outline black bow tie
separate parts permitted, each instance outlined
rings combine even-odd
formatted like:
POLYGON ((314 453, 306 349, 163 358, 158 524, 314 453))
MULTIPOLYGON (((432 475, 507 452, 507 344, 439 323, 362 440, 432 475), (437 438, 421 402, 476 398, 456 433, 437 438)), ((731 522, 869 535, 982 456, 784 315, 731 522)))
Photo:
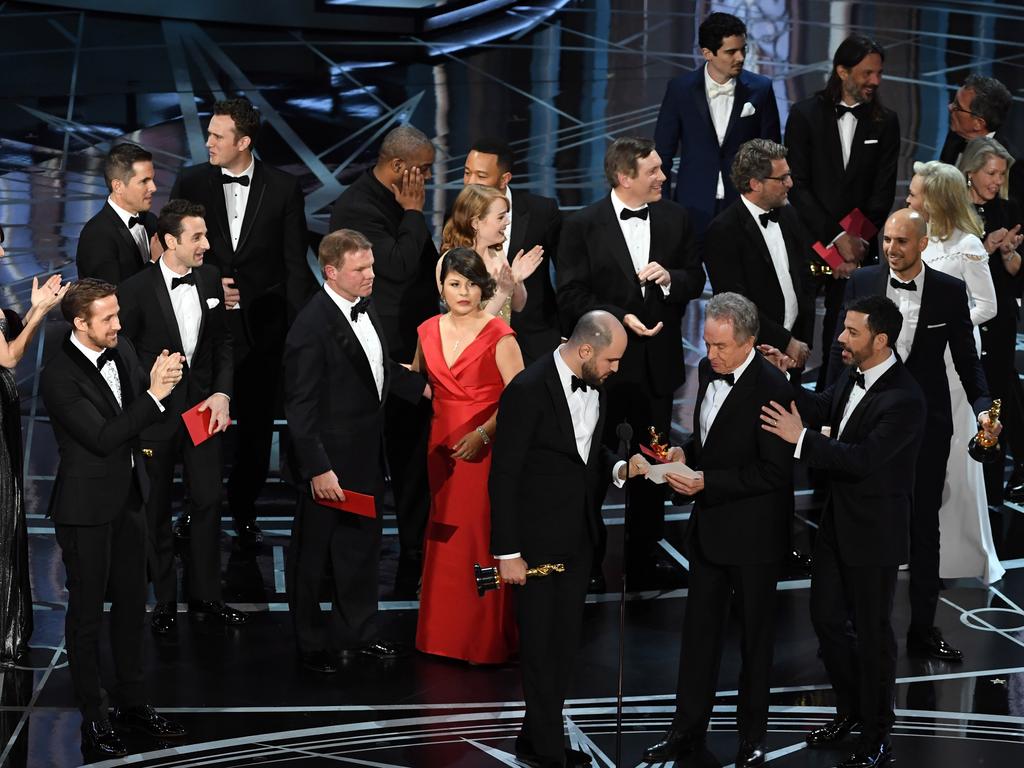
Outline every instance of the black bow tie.
POLYGON ((731 386, 733 386, 735 382, 735 378, 734 373, 719 373, 711 369, 709 383, 719 379, 731 386))
POLYGON ((623 208, 620 214, 620 219, 624 221, 634 218, 638 218, 642 220, 648 220, 649 210, 646 206, 640 209, 634 210, 623 208))
POLYGON ((890 277, 890 284, 893 288, 898 290, 917 291, 917 287, 914 280, 905 283, 898 280, 894 277, 890 277))
POLYGON ((350 312, 350 317, 353 322, 357 320, 358 316, 362 313, 367 312, 369 308, 370 300, 368 297, 362 297, 355 303, 350 312))
POLYGON ((851 370, 850 376, 853 382, 862 389, 866 390, 865 381, 865 375, 861 372, 855 370, 851 370))
POLYGON ((171 281, 171 289, 172 291, 180 285, 195 285, 195 278, 194 273, 190 272, 182 277, 173 277, 171 281))
POLYGON ((574 375, 571 375, 571 392, 576 392, 574 391, 580 390, 584 392, 587 392, 589 388, 587 383, 580 378, 574 375))
POLYGON ((98 370, 101 370, 107 362, 116 362, 117 354, 115 349, 111 348, 108 348, 101 353, 96 363, 98 370))
POLYGON ((767 228, 769 221, 778 222, 780 214, 778 208, 774 208, 766 212, 759 214, 758 218, 762 227, 767 228))
POLYGON ((236 183, 242 186, 249 186, 250 180, 248 176, 240 176, 236 177, 225 174, 221 174, 221 184, 227 184, 236 183))
POLYGON ((851 107, 840 103, 835 106, 837 119, 840 119, 849 113, 859 120, 863 115, 864 111, 867 106, 866 104, 859 104, 851 107))
POLYGON ((140 216, 133 216, 128 219, 127 225, 129 229, 132 229, 135 225, 139 225, 143 224, 143 218, 140 216))

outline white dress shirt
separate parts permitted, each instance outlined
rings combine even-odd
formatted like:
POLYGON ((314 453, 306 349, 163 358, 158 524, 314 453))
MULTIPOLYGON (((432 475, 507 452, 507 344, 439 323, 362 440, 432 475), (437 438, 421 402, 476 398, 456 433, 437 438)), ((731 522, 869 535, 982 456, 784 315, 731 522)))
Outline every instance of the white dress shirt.
POLYGON ((351 318, 351 311, 356 302, 349 301, 337 293, 325 281, 324 288, 328 295, 337 306, 355 333, 370 365, 379 398, 383 397, 382 393, 384 374, 384 366, 382 346, 376 331, 366 312, 361 312, 353 322, 351 318))
POLYGON ((912 279, 916 286, 914 291, 894 288, 889 280, 896 279, 900 282, 909 282, 899 278, 890 269, 889 279, 886 284, 886 297, 893 301, 898 307, 903 318, 903 322, 897 342, 896 349, 903 361, 907 360, 911 350, 920 315, 921 304, 924 288, 924 266, 922 262, 918 274, 912 279))
MULTIPOLYGON (((734 102, 736 78, 729 78, 725 84, 718 84, 710 75, 706 63, 704 72, 705 78, 705 92, 708 102, 709 110, 716 133, 719 145, 723 144, 734 102)), ((725 194, 723 177, 719 171, 717 183, 716 199, 724 199, 725 194)))
POLYGON ((745 360, 733 371, 734 381, 733 386, 721 379, 714 379, 708 385, 701 406, 699 417, 700 436, 702 445, 706 440, 708 433, 719 411, 732 390, 736 382, 749 366, 756 353, 756 349, 751 349, 745 360))
MULTIPOLYGON (((841 143, 843 163, 844 170, 847 167, 851 154, 854 136, 858 121, 853 113, 847 112, 837 119, 837 125, 841 143)), ((845 104, 845 102, 840 102, 849 107, 858 106, 855 104, 845 104)))
MULTIPOLYGON (((506 225, 503 231, 505 238, 505 253, 508 253, 508 243, 510 242, 512 221, 512 195, 510 187, 506 186, 505 192, 505 196, 508 202, 508 210, 506 216, 506 225)), ((509 258, 514 258, 515 254, 509 254, 509 258)))
MULTIPOLYGON (((254 172, 254 159, 244 171, 237 177, 246 176, 249 180, 249 186, 243 186, 237 183, 222 184, 226 208, 231 242, 233 250, 237 249, 254 172)), ((235 174, 221 167, 222 175, 235 176, 235 174)))
POLYGON ((770 254, 772 262, 784 299, 784 311, 783 324, 786 329, 791 331, 795 323, 798 312, 798 304, 791 274, 787 248, 779 222, 769 220, 767 227, 763 227, 758 217, 767 212, 750 201, 745 195, 741 195, 741 199, 753 218, 758 229, 761 233, 770 254))
MULTIPOLYGON (((144 262, 150 261, 151 255, 149 237, 143 224, 140 222, 129 228, 129 231, 136 243, 143 257, 144 262)), ((133 214, 120 207, 109 197, 107 202, 126 226, 126 228, 131 217, 135 217, 141 219, 143 214, 133 214)))
MULTIPOLYGON (((645 205, 638 208, 629 208, 621 200, 613 188, 610 196, 616 219, 619 225, 627 245, 635 272, 638 273, 648 265, 651 240, 651 227, 650 210, 646 219, 632 217, 627 220, 621 219, 621 211, 626 210, 642 210, 650 207, 645 205)), ((668 296, 670 292, 670 283, 660 286, 664 295, 668 296)), ((641 292, 645 297, 647 287, 645 283, 641 285, 641 292)))
POLYGON ((164 283, 169 296, 182 343, 183 352, 189 365, 191 365, 197 344, 201 319, 201 306, 198 291, 195 285, 179 285, 172 290, 171 285, 173 279, 192 273, 191 268, 181 275, 175 273, 167 267, 165 260, 161 257, 159 264, 164 283))

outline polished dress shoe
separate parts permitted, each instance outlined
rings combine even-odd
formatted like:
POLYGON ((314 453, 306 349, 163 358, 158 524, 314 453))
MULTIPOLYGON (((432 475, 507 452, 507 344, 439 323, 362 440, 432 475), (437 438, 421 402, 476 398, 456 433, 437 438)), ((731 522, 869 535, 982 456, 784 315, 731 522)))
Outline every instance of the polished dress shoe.
POLYGON ((172 528, 173 534, 176 539, 185 540, 190 539, 191 533, 191 518, 188 512, 182 512, 175 522, 172 528))
MULTIPOLYGON (((585 768, 591 765, 592 759, 590 755, 582 751, 566 748, 564 764, 565 768, 585 768)), ((548 765, 558 765, 558 763, 553 763, 531 753, 516 751, 516 758, 519 762, 531 768, 547 768, 548 765)))
POLYGON ((376 641, 361 647, 345 649, 340 652, 341 659, 348 661, 361 657, 370 657, 380 661, 390 661, 408 655, 408 650, 395 644, 384 641, 376 641))
POLYGON ((181 725, 162 716, 149 703, 131 707, 115 707, 111 712, 111 719, 114 724, 158 738, 173 738, 185 736, 187 732, 181 725))
POLYGON ((81 728, 82 741, 81 746, 82 753, 87 756, 120 757, 127 754, 127 749, 121 740, 114 731, 109 721, 105 720, 98 721, 83 721, 81 728))
POLYGON ((248 614, 227 605, 219 601, 189 601, 189 615, 200 621, 216 621, 226 626, 239 626, 247 622, 248 614))
POLYGON ((741 740, 735 762, 736 768, 751 768, 754 766, 759 766, 765 763, 766 753, 763 741, 749 742, 745 740, 741 740))
POLYGON ((650 763, 665 762, 678 759, 694 753, 699 749, 703 748, 703 737, 697 738, 690 734, 673 728, 669 730, 663 740, 645 749, 643 755, 643 760, 650 763))
POLYGON ((812 747, 829 745, 839 741, 844 738, 852 731, 860 727, 858 718, 847 715, 837 715, 834 719, 825 725, 811 731, 806 738, 806 743, 812 747))
POLYGON ((1019 504, 1024 502, 1024 465, 1017 465, 1012 472, 1006 484, 1004 492, 1004 499, 1010 502, 1019 504))
POLYGON ((235 526, 235 530, 240 544, 247 546, 262 544, 264 539, 263 532, 254 520, 243 522, 236 521, 235 526))
POLYGON ((962 652, 948 644, 937 627, 932 627, 926 630, 920 631, 912 629, 908 631, 906 643, 908 655, 921 658, 927 658, 958 663, 963 661, 962 652))
POLYGON ((337 662, 334 654, 326 650, 320 650, 316 651, 304 652, 299 651, 298 660, 301 666, 308 670, 322 674, 334 674, 337 670, 337 662))
POLYGON ((895 759, 891 744, 882 744, 874 748, 866 750, 859 749, 843 761, 837 764, 836 768, 876 768, 894 763, 895 759))
POLYGON ((153 610, 151 617, 151 629, 154 634, 159 635, 166 635, 175 629, 177 621, 177 604, 174 602, 157 602, 153 610))

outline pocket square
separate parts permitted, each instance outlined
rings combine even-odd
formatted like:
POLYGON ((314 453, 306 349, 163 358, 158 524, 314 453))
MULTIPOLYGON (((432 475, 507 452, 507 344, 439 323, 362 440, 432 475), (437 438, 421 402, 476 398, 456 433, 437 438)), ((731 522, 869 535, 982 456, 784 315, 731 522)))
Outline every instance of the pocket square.
POLYGON ((212 309, 218 306, 220 302, 218 298, 207 298, 206 302, 208 309, 212 309))
POLYGON ((927 328, 930 329, 945 327, 947 323, 939 323, 937 324, 933 324, 927 325, 927 328))
POLYGON ((740 117, 743 118, 751 116, 756 113, 756 109, 751 102, 745 102, 742 108, 740 117))
POLYGON ((872 144, 877 144, 879 140, 875 139, 868 139, 863 142, 865 145, 872 144))

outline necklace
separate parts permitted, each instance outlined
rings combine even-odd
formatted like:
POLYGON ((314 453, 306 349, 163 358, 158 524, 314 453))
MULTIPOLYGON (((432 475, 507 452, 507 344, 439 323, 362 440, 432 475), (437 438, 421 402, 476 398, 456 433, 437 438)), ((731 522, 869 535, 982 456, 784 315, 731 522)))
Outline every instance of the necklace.
MULTIPOLYGON (((452 349, 453 353, 457 352, 465 339, 466 332, 464 329, 455 341, 452 349)), ((453 332, 458 332, 457 326, 449 314, 448 317, 448 324, 450 325, 453 332)))

